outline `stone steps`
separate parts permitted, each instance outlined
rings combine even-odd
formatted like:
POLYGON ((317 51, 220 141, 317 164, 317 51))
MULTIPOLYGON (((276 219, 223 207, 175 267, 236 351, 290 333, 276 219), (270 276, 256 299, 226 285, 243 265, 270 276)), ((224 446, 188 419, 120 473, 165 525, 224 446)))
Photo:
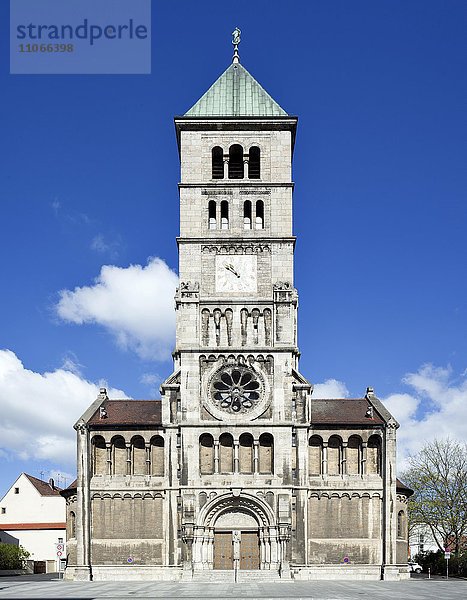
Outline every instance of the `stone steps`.
MULTIPOLYGON (((274 570, 239 570, 237 573, 237 582, 276 582, 283 581, 280 577, 278 572, 274 570)), ((202 571, 194 571, 192 581, 197 582, 235 582, 235 574, 234 570, 204 570, 202 571)))

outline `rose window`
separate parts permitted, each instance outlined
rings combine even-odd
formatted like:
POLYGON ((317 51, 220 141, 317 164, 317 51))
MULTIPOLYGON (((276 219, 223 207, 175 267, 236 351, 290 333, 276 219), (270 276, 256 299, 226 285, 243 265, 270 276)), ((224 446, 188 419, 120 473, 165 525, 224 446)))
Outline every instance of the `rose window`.
POLYGON ((211 385, 213 399, 220 408, 229 412, 238 413, 247 411, 256 405, 260 397, 260 391, 261 385, 257 377, 253 371, 245 367, 233 367, 222 370, 216 374, 211 385))

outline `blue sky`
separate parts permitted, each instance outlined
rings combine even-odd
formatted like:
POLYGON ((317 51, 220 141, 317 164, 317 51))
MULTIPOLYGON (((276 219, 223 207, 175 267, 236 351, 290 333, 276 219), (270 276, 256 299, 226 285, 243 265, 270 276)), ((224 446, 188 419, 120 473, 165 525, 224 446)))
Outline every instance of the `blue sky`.
POLYGON ((117 394, 138 398, 158 397, 158 382, 171 373, 171 299, 177 266, 178 202, 178 157, 172 116, 184 113, 230 64, 232 49, 229 35, 236 25, 242 30, 241 62, 288 112, 300 116, 294 163, 295 196, 296 284, 300 295, 299 334, 301 369, 322 394, 361 396, 370 384, 402 423, 400 457, 436 434, 467 438, 467 323, 466 232, 467 221, 466 116, 467 4, 463 1, 398 0, 364 1, 266 1, 225 3, 181 1, 153 3, 151 76, 9 76, 8 2, 0 3, 0 156, 1 256, 0 367, 0 497, 20 472, 74 475, 72 424, 103 382, 117 394))

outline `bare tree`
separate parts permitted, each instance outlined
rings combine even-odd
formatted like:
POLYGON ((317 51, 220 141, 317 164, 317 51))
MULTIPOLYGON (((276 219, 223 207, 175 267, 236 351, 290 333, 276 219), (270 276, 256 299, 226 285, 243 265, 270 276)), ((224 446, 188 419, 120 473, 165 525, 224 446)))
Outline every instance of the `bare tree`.
POLYGON ((467 444, 456 442, 448 438, 427 443, 419 453, 409 458, 409 468, 403 475, 404 481, 415 491, 409 502, 409 519, 411 526, 418 525, 427 525, 431 531, 434 539, 441 550, 449 546, 454 553, 458 553, 461 545, 465 544, 467 533, 467 444))

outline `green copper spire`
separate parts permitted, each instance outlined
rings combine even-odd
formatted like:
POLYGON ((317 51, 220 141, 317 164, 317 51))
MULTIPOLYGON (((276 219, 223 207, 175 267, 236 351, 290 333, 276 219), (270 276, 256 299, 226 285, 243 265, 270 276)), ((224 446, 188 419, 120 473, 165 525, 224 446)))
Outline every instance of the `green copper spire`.
POLYGON ((200 99, 186 112, 184 116, 199 117, 264 117, 287 116, 287 112, 283 110, 254 78, 240 63, 240 57, 238 51, 238 45, 240 41, 240 31, 237 27, 232 34, 232 42, 234 49, 232 63, 200 99))

